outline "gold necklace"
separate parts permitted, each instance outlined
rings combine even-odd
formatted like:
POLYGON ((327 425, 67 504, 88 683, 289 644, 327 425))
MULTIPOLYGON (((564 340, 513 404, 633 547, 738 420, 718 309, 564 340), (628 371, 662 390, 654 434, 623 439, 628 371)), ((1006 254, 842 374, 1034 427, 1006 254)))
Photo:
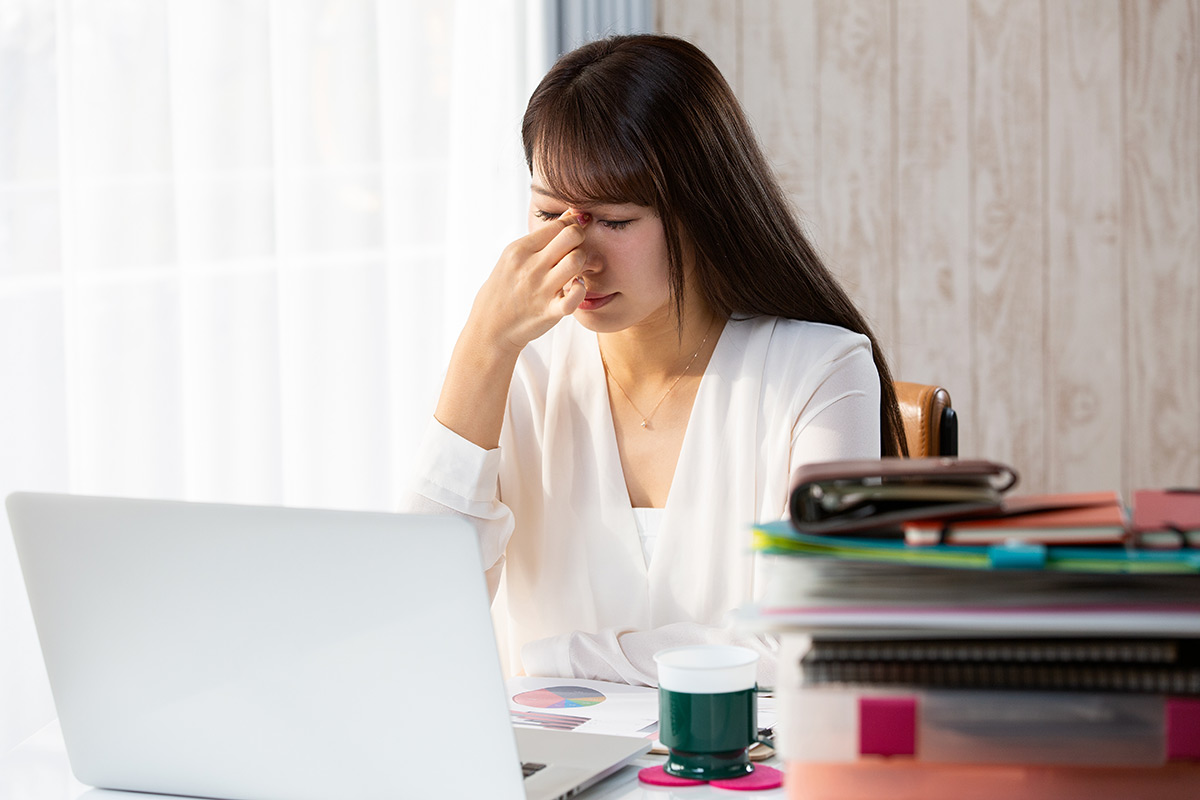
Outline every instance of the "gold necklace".
POLYGON ((639 427, 649 430, 649 421, 680 381, 687 373, 706 343, 714 324, 710 323, 704 337, 697 350, 689 360, 686 366, 668 388, 648 414, 643 415, 619 381, 609 370, 602 348, 599 349, 601 360, 606 376, 612 379, 631 407, 642 419, 639 427))

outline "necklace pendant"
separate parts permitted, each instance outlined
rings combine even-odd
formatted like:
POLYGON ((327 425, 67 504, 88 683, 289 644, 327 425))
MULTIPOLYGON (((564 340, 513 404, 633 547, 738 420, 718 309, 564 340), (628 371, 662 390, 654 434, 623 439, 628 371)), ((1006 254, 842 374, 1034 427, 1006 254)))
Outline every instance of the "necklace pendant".
POLYGON ((640 424, 641 428, 646 429, 648 426, 648 420, 644 419, 643 419, 640 424))

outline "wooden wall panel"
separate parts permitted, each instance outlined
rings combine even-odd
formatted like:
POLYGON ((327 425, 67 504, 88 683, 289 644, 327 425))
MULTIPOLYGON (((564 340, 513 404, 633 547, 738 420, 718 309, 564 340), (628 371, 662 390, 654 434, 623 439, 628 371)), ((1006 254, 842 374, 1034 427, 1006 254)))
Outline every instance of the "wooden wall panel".
POLYGON ((978 453, 977 434, 981 429, 967 413, 974 405, 971 374, 971 288, 969 222, 969 6, 964 3, 930 3, 923 0, 900 0, 897 6, 896 91, 897 146, 895 199, 897 330, 891 348, 895 374, 899 379, 945 386, 962 415, 961 452, 978 453))
POLYGON ((812 215, 817 206, 816 177, 816 125, 815 104, 817 65, 814 0, 746 0, 744 5, 741 100, 765 151, 808 232, 812 234, 812 215))
POLYGON ((1042 127, 1042 36, 1040 6, 1035 0, 975 0, 972 4, 971 56, 972 60, 971 111, 971 258, 973 274, 973 359, 975 402, 968 412, 977 429, 978 454, 1008 462, 1017 468, 1026 486, 1045 486, 1045 385, 1043 374, 1045 294, 1043 290, 1042 127))
POLYGON ((1163 0, 1155 3, 1129 2, 1122 5, 1125 147, 1124 170, 1125 196, 1123 245, 1128 303, 1128 434, 1130 443, 1127 482, 1131 488, 1156 485, 1200 485, 1200 285, 1200 157, 1200 104, 1197 56, 1197 3, 1186 0, 1163 0))
POLYGON ((687 39, 702 49, 713 61, 736 92, 741 92, 740 48, 742 1, 736 0, 657 0, 656 15, 657 30, 687 39))
POLYGON ((881 342, 893 342, 895 337, 892 207, 892 50, 891 3, 886 0, 818 0, 816 7, 818 74, 817 97, 817 206, 814 214, 816 243, 829 266, 859 303, 881 342))
POLYGON ((1058 0, 1046 4, 1047 222, 1048 260, 1046 355, 1048 390, 1046 442, 1049 484, 1063 491, 1121 486, 1125 405, 1124 335, 1123 286, 1120 252, 1121 168, 1119 0, 1058 0))
POLYGON ((815 243, 874 322, 901 378, 947 384, 962 415, 962 453, 1011 461, 1023 474, 1022 490, 1131 489, 1154 485, 1200 485, 1200 16, 1200 0, 803 0, 659 1, 659 29, 687 36, 710 52, 738 91, 785 186, 809 221, 815 243))

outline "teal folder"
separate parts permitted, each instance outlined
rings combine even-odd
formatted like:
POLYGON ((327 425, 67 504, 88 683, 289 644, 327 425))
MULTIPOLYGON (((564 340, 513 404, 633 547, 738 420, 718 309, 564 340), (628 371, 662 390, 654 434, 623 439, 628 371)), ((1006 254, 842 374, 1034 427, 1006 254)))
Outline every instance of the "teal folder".
POLYGON ((1050 546, 1032 543, 1015 542, 987 545, 909 545, 899 539, 872 539, 804 534, 797 532, 787 520, 756 525, 753 531, 753 548, 759 552, 788 556, 975 570, 1018 569, 1089 573, 1148 574, 1200 574, 1200 550, 1145 550, 1119 546, 1106 547, 1050 546))

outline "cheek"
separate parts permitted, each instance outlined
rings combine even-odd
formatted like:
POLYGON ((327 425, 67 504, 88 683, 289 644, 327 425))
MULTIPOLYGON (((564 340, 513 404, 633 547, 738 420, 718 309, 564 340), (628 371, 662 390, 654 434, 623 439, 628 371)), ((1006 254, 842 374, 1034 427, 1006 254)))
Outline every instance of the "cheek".
POLYGON ((630 249, 637 253, 637 258, 643 265, 648 275, 653 275, 655 279, 665 278, 669 270, 669 258, 665 243, 659 236, 647 236, 630 249))

